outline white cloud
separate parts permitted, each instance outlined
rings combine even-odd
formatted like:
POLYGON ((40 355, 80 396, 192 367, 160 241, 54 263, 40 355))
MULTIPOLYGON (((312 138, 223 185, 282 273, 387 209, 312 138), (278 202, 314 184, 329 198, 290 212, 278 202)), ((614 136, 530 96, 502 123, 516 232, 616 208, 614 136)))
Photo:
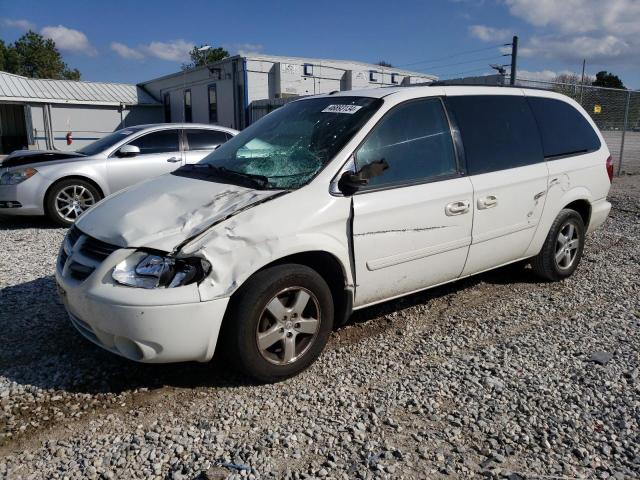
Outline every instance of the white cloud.
POLYGON ((172 61, 189 61, 189 52, 194 48, 194 43, 180 39, 171 41, 165 42, 155 41, 148 44, 140 46, 138 50, 143 52, 149 55, 163 60, 172 61))
POLYGON ((140 60, 144 58, 144 54, 138 50, 134 48, 128 47, 127 45, 117 42, 112 42, 110 45, 111 50, 112 50, 121 57, 126 59, 135 60, 140 60))
POLYGON ((534 35, 527 41, 523 42, 520 52, 522 56, 532 56, 571 62, 577 62, 584 58, 588 61, 605 62, 617 62, 633 60, 640 60, 640 2, 636 0, 609 0, 605 2, 600 0, 504 0, 511 14, 544 31, 534 35))
POLYGON ((223 47, 228 50, 233 54, 246 55, 259 54, 263 51, 264 47, 262 44, 244 43, 233 43, 235 44, 224 45, 223 47))
POLYGON ((508 29, 500 29, 483 25, 473 25, 469 27, 469 31, 470 35, 481 40, 486 42, 493 41, 504 41, 512 37, 512 31, 508 29))
POLYGON ((52 39, 60 50, 82 53, 91 56, 97 55, 97 51, 90 43, 87 37, 84 33, 77 30, 68 28, 62 25, 58 25, 56 26, 47 26, 43 27, 40 33, 45 37, 52 39))
POLYGON ((3 19, 1 23, 4 27, 13 28, 25 31, 31 30, 35 30, 36 27, 35 24, 25 19, 3 19))

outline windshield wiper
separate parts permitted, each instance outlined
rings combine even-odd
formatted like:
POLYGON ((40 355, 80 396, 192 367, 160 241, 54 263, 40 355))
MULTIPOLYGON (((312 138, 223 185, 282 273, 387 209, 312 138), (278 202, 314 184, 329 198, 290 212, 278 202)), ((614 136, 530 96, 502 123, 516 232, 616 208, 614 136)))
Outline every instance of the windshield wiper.
POLYGON ((203 170, 203 166, 207 168, 206 173, 208 173, 223 179, 239 181, 250 185, 255 188, 262 189, 269 187, 269 181, 266 176, 246 173, 228 169, 224 167, 218 167, 210 164, 202 163, 197 164, 192 164, 181 168, 187 168, 190 170, 203 170))

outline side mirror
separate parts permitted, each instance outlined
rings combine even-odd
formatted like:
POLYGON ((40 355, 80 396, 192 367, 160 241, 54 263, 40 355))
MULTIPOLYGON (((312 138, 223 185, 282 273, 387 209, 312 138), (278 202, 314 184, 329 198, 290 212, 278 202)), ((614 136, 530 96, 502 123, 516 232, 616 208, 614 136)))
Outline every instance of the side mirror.
POLYGON ((120 157, 133 157, 140 154, 140 149, 138 146, 130 145, 125 145, 118 150, 117 156, 120 157))
POLYGON ((347 195, 351 195, 357 191, 362 187, 368 185, 370 179, 382 175, 383 172, 389 168, 388 163, 383 159, 364 165, 359 171, 355 173, 347 171, 343 173, 338 182, 338 187, 343 194, 347 195))

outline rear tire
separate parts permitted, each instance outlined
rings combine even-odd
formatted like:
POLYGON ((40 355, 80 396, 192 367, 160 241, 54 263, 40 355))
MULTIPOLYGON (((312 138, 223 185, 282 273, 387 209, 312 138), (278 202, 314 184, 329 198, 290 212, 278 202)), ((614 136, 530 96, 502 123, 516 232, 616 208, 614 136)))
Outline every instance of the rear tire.
POLYGON ((61 180, 55 183, 50 189, 45 199, 45 211, 47 216, 53 221, 61 226, 67 227, 71 226, 82 213, 102 199, 102 196, 96 187, 85 180, 71 178, 61 180))
POLYGON ((232 364, 237 366, 243 373, 262 383, 276 382, 296 375, 304 370, 317 359, 327 342, 334 323, 334 308, 332 295, 326 282, 315 270, 299 264, 286 264, 268 268, 253 275, 232 298, 222 334, 223 347, 232 364))
POLYGON ((568 277, 575 271, 580 261, 584 247, 586 230, 582 218, 576 211, 569 209, 563 209, 554 220, 541 251, 531 262, 532 268, 537 275, 547 280, 558 281, 568 277))

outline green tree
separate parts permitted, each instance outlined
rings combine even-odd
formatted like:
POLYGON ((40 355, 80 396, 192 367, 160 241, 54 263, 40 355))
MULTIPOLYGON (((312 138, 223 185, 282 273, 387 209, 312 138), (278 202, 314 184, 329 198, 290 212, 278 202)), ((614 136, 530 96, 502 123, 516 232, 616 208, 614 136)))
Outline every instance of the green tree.
POLYGON ((626 88, 620 78, 612 73, 605 71, 601 71, 596 74, 596 78, 591 85, 602 87, 624 89, 626 88))
POLYGON ((5 71, 19 75, 36 78, 80 80, 81 73, 76 69, 70 69, 64 61, 53 40, 47 39, 35 32, 29 31, 13 43, 5 45, 3 41, 0 50, 0 68, 5 71))
POLYGON ((182 70, 187 70, 202 66, 209 65, 214 62, 221 60, 229 56, 229 52, 220 47, 214 48, 212 47, 205 50, 200 50, 206 45, 202 45, 199 47, 194 46, 192 50, 189 53, 191 61, 192 62, 182 65, 182 70))

